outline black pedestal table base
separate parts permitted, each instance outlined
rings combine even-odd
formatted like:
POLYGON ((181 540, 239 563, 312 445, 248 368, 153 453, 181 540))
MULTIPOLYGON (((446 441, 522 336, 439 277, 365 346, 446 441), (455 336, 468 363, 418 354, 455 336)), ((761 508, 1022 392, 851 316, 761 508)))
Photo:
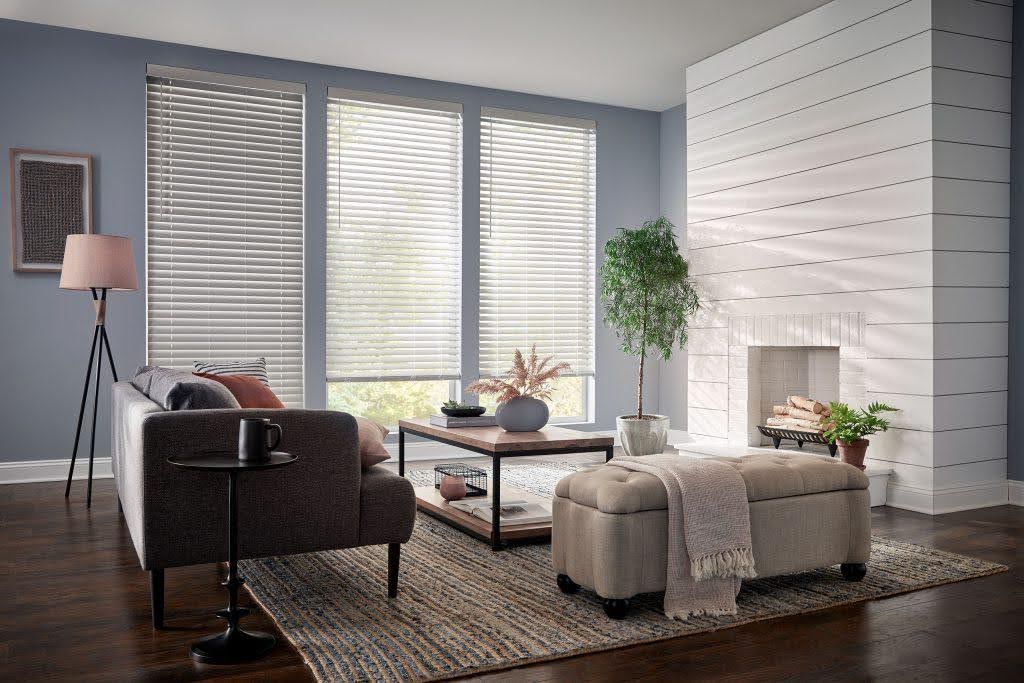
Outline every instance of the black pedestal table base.
POLYGON ((238 606, 238 588, 244 584, 244 580, 238 573, 238 476, 240 472, 276 468, 295 462, 296 457, 286 453, 272 453, 265 462, 239 461, 236 454, 216 454, 187 458, 168 458, 170 463, 189 469, 226 472, 228 476, 228 507, 229 527, 228 550, 228 578, 221 583, 229 590, 229 606, 217 612, 217 616, 226 620, 229 625, 224 632, 205 637, 192 644, 189 649, 189 656, 197 662, 211 664, 233 664, 263 657, 277 642, 272 634, 256 631, 245 631, 239 624, 239 620, 251 611, 247 608, 238 606))

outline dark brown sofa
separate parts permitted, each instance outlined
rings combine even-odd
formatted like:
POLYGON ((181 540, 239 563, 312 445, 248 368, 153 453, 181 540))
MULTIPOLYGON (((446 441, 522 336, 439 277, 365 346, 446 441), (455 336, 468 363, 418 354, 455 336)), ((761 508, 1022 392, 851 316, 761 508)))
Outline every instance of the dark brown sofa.
POLYGON ((127 382, 114 383, 112 398, 112 464, 122 511, 143 569, 151 573, 153 627, 162 628, 164 572, 166 568, 227 560, 227 477, 186 470, 167 463, 168 457, 208 451, 237 449, 239 418, 268 417, 281 426, 284 434, 278 449, 299 455, 299 462, 278 470, 240 474, 239 485, 239 557, 245 559, 380 544, 389 544, 388 597, 396 595, 400 545, 410 538, 415 520, 415 498, 411 482, 380 466, 361 470, 356 421, 347 413, 299 409, 267 410, 259 409, 166 411, 127 382))

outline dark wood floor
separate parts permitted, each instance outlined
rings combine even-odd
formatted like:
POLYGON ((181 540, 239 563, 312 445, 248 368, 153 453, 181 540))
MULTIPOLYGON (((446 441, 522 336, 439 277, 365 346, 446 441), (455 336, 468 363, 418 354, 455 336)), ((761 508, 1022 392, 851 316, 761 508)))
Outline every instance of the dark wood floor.
MULTIPOLYGON (((1011 572, 851 606, 506 671, 478 678, 490 681, 536 681, 775 680, 1020 680, 1024 667, 1024 508, 1010 506, 933 517, 880 507, 872 515, 876 533, 1008 564, 1011 572)), ((131 542, 117 512, 111 480, 97 482, 92 511, 85 511, 79 483, 70 503, 64 504, 61 484, 0 485, 0 681, 65 680, 312 680, 296 651, 282 642, 268 658, 246 666, 220 667, 193 664, 185 654, 188 642, 222 627, 213 613, 226 600, 215 564, 167 571, 167 630, 156 632, 150 628, 147 576, 139 567, 131 542)), ((249 626, 276 632, 273 622, 259 611, 246 619, 249 626)))

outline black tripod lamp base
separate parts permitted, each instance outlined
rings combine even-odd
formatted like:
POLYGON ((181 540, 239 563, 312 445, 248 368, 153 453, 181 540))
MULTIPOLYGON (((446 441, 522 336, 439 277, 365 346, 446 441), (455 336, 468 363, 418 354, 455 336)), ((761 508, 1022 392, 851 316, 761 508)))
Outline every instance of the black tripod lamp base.
POLYGON ((197 662, 209 664, 235 664, 260 658, 272 649, 276 641, 273 635, 257 631, 246 631, 236 626, 222 633, 209 636, 193 643, 189 650, 190 657, 197 662))

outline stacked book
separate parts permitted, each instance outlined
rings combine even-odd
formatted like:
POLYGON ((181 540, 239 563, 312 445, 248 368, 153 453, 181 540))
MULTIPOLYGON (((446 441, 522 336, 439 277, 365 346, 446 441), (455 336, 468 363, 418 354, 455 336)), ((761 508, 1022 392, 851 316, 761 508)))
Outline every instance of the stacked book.
MULTIPOLYGON (((503 501, 499 513, 501 527, 528 524, 542 524, 551 522, 552 512, 550 504, 529 502, 518 500, 503 501)), ((450 506, 460 511, 488 522, 492 522, 492 501, 488 498, 484 499, 448 501, 450 506)))
POLYGON ((495 426, 497 423, 494 415, 487 415, 463 417, 454 417, 443 415, 431 415, 429 421, 431 425, 448 428, 495 426))

